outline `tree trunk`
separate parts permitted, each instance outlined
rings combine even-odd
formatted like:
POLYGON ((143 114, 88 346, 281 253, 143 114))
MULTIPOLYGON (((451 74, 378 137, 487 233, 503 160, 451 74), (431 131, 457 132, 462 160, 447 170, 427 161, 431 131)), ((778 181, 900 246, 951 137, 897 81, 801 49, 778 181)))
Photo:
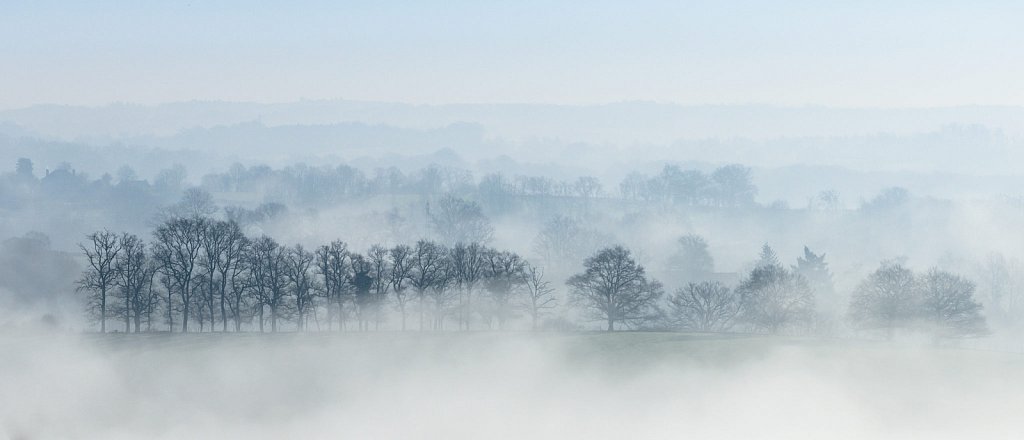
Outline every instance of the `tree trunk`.
POLYGON ((171 290, 168 286, 167 308, 168 324, 168 332, 172 333, 174 328, 173 317, 173 297, 171 293, 172 288, 171 290))
POLYGON ((205 302, 210 314, 210 333, 215 332, 215 316, 214 300, 215 282, 212 272, 209 277, 208 290, 208 295, 205 302))
POLYGON ((183 305, 183 311, 182 332, 186 334, 188 330, 189 308, 188 301, 186 300, 183 305))
POLYGON ((424 330, 424 300, 423 295, 421 292, 419 295, 419 330, 422 331, 424 330))
POLYGON ((105 323, 106 313, 105 315, 106 307, 106 288, 101 286, 101 312, 100 316, 101 326, 101 333, 105 333, 105 323))
MULTIPOLYGON (((222 331, 226 333, 227 331, 227 317, 225 305, 225 295, 226 285, 222 282, 220 293, 220 307, 222 318, 222 331)), ((226 279, 223 275, 221 279, 226 279)))
POLYGON ((271 332, 276 334, 277 330, 277 325, 278 313, 277 306, 272 306, 271 309, 271 332))
POLYGON ((607 321, 607 331, 612 332, 610 331, 614 331, 614 319, 610 317, 609 317, 607 321))
POLYGON ((260 333, 264 333, 265 332, 264 325, 264 306, 260 304, 259 317, 259 329, 260 333))

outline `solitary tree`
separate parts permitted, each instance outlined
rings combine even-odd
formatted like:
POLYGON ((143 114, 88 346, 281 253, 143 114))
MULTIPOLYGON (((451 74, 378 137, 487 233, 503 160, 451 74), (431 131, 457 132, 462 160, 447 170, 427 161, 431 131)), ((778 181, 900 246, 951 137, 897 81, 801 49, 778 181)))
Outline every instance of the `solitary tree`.
POLYGON ((629 250, 621 246, 615 246, 601 250, 584 262, 585 272, 573 276, 566 282, 570 288, 572 302, 583 307, 592 317, 606 321, 608 331, 614 330, 616 323, 636 323, 652 318, 655 314, 655 303, 661 296, 664 290, 659 282, 647 279, 645 269, 634 260, 629 250))
POLYGON ((735 294, 727 287, 719 282, 704 281, 699 283, 690 283, 675 292, 669 300, 671 317, 676 325, 682 329, 703 332, 716 332, 730 330, 739 312, 739 301, 735 294))

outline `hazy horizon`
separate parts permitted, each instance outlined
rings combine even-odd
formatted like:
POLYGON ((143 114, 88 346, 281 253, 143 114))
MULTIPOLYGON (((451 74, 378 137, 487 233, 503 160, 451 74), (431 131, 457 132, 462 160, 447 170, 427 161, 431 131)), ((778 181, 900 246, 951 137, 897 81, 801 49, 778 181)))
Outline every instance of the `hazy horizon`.
POLYGON ((44 0, 4 4, 0 18, 0 335, 0 439, 313 438, 450 439, 901 438, 1010 438, 1024 429, 1016 410, 1024 401, 1024 79, 1024 1, 755 0, 388 1, 162 2, 44 0))
POLYGON ((80 5, 50 2, 10 5, 0 21, 0 39, 19 42, 1 51, 0 67, 8 76, 0 85, 0 110, 44 103, 94 105, 112 102, 154 103, 186 100, 280 102, 325 98, 422 104, 507 102, 585 104, 630 101, 652 101, 688 104, 764 104, 790 106, 871 107, 894 108, 1024 104, 1024 91, 1014 80, 1024 74, 1024 62, 1013 53, 1024 32, 1017 22, 1024 10, 1020 3, 995 0, 967 5, 954 2, 850 2, 819 4, 812 2, 635 2, 627 5, 610 2, 518 2, 511 4, 460 2, 335 3, 314 1, 256 5, 234 1, 193 4, 140 4, 111 0, 80 5))

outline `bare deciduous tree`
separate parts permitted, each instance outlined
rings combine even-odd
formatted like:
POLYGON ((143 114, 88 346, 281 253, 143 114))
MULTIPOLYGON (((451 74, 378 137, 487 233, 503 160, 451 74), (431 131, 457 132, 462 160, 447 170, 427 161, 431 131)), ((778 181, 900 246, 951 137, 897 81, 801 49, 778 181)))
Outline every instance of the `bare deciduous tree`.
POLYGON ((373 289, 372 310, 375 330, 378 329, 383 318, 382 312, 391 286, 390 279, 391 266, 389 259, 389 249, 379 245, 374 245, 367 251, 367 259, 371 269, 370 271, 373 282, 372 291, 373 289))
POLYGON ((513 298, 519 287, 524 281, 524 269, 525 261, 517 254, 506 251, 492 251, 486 253, 485 260, 485 283, 489 296, 488 327, 493 319, 497 319, 498 329, 503 329, 507 320, 512 317, 515 310, 513 298))
POLYGON ((320 246, 316 252, 316 262, 317 270, 322 278, 321 288, 326 302, 328 325, 329 330, 333 324, 333 317, 337 314, 339 321, 339 330, 343 329, 344 316, 343 303, 344 293, 347 287, 348 269, 350 254, 346 243, 336 240, 327 245, 320 246))
POLYGON ((277 332, 278 324, 287 295, 288 280, 286 276, 287 272, 286 249, 271 238, 265 236, 255 240, 251 248, 250 262, 252 275, 253 288, 259 321, 260 332, 264 332, 265 309, 269 307, 271 312, 271 332, 277 332))
POLYGON ((741 310, 740 318, 755 330, 774 334, 791 327, 809 324, 814 316, 814 296, 806 281, 802 276, 795 274, 778 264, 772 264, 774 253, 762 253, 762 260, 766 263, 758 265, 736 289, 740 302, 741 310))
POLYGON ((408 290, 409 283, 412 273, 412 248, 406 245, 398 245, 390 249, 389 255, 391 268, 390 277, 391 288, 401 315, 401 330, 405 331, 407 327, 407 316, 408 290))
POLYGON ((552 309, 557 305, 557 300, 553 297, 554 289, 550 286, 550 282, 544 279, 543 269, 527 264, 525 270, 524 284, 526 293, 526 310, 531 319, 531 329, 536 330, 538 326, 538 321, 546 311, 552 309))
POLYGON ((661 296, 664 290, 659 282, 647 279, 645 269, 634 260, 629 250, 621 246, 614 246, 600 251, 586 260, 584 264, 585 271, 570 278, 567 282, 570 288, 572 302, 585 308, 592 317, 606 321, 608 331, 614 331, 616 322, 630 324, 643 322, 655 316, 655 303, 661 296))
POLYGON ((89 298, 90 308, 97 311, 96 319, 100 321, 100 332, 105 332, 106 326, 108 294, 115 285, 117 275, 116 260, 120 250, 120 242, 117 235, 107 230, 102 230, 87 236, 88 242, 79 246, 86 257, 87 267, 78 282, 78 290, 94 293, 89 298))
POLYGON ((453 247, 450 253, 451 261, 459 287, 459 322, 460 328, 470 329, 473 309, 473 295, 477 286, 484 277, 486 268, 486 261, 485 257, 489 250, 480 243, 460 244, 453 247))
POLYGON ((862 329, 882 329, 890 339, 895 329, 909 325, 915 313, 918 301, 915 288, 916 280, 912 271, 897 262, 885 262, 857 286, 852 296, 849 308, 849 316, 854 325, 862 329))
POLYGON ((121 308, 125 322, 125 333, 130 332, 133 320, 135 332, 139 332, 142 316, 148 306, 146 298, 147 287, 151 285, 152 273, 147 257, 145 243, 137 236, 125 233, 121 236, 119 245, 120 251, 116 260, 117 283, 121 300, 121 308))
POLYGON ((206 220, 199 218, 172 218, 159 225, 154 232, 156 254, 162 272, 173 280, 170 284, 177 288, 181 300, 182 314, 182 331, 187 333, 190 311, 190 307, 193 303, 194 285, 198 263, 201 255, 203 231, 205 227, 206 220))
POLYGON ((445 261, 447 250, 441 245, 432 241, 420 240, 412 249, 410 257, 409 284, 415 291, 419 306, 420 324, 420 331, 424 330, 425 306, 426 294, 433 286, 445 277, 445 261))
POLYGON ((306 327, 306 319, 310 310, 313 306, 313 294, 315 283, 311 270, 314 265, 315 256, 300 245, 297 245, 286 253, 286 274, 291 286, 296 322, 299 331, 304 331, 306 327))
POLYGON ((374 280, 372 275, 373 267, 370 261, 361 255, 355 254, 351 256, 351 272, 349 282, 352 288, 352 298, 359 331, 368 330, 368 319, 374 296, 373 288, 374 280))
POLYGON ((921 316, 932 327, 937 336, 946 337, 980 336, 988 333, 985 318, 981 315, 982 305, 974 299, 975 284, 960 276, 933 268, 919 280, 918 286, 921 303, 921 316))
POLYGON ((685 330, 704 332, 713 332, 730 330, 739 312, 739 301, 729 288, 719 282, 704 281, 699 283, 690 283, 676 291, 669 299, 671 318, 678 327, 685 330))
POLYGON ((484 215, 481 208, 476 202, 465 200, 449 195, 440 199, 434 207, 429 207, 428 212, 431 227, 438 235, 442 242, 448 245, 454 245, 460 243, 487 243, 492 240, 494 231, 489 219, 484 215))

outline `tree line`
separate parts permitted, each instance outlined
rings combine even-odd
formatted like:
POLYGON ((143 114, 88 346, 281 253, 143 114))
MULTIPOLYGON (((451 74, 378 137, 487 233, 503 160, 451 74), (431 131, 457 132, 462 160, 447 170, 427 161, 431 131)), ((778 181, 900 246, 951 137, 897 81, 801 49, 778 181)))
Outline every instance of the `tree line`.
MULTIPOLYGON (((104 230, 90 234, 81 246, 87 265, 79 281, 79 289, 88 294, 90 312, 105 333, 108 321, 122 322, 124 332, 161 330, 178 331, 235 331, 252 330, 278 332, 286 322, 296 331, 377 330, 395 314, 401 329, 444 330, 450 322, 462 331, 475 328, 504 329, 508 321, 525 313, 534 330, 558 303, 554 288, 541 269, 515 253, 473 242, 448 245, 429 240, 389 247, 374 245, 361 254, 339 239, 312 249, 282 245, 269 236, 249 238, 235 222, 202 216, 177 216, 166 219, 154 229, 150 243, 135 235, 104 230)), ((815 296, 826 288, 830 275, 823 256, 806 249, 796 265, 788 268, 780 263, 773 249, 765 244, 756 264, 733 289, 717 281, 692 281, 666 297, 662 283, 650 278, 628 249, 619 245, 600 249, 584 260, 582 271, 566 279, 570 302, 589 320, 602 322, 608 331, 623 327, 711 332, 814 333, 816 322, 815 296)), ((973 298, 974 283, 938 268, 919 275, 896 262, 885 262, 858 285, 849 304, 848 317, 854 328, 892 336, 897 329, 926 329, 941 337, 977 336, 987 333, 981 305, 973 298)), ((706 245, 691 235, 682 239, 693 254, 706 245)))
MULTIPOLYGON (((805 247, 796 265, 789 268, 780 263, 772 248, 765 244, 755 266, 734 289, 716 281, 692 282, 677 290, 669 299, 668 316, 674 328, 695 331, 728 331, 736 329, 764 333, 777 333, 791 331, 799 333, 815 333, 821 317, 815 311, 816 295, 831 290, 831 276, 822 254, 816 254, 805 247)), ((962 276, 934 267, 923 274, 917 274, 899 262, 886 261, 857 285, 851 296, 846 315, 847 320, 853 330, 892 338, 897 330, 922 331, 938 337, 970 337, 987 335, 988 330, 982 304, 975 298, 976 284, 962 276)), ((690 246, 685 253, 700 262, 707 258, 694 251, 705 244, 688 235, 680 241, 690 246)))
POLYGON ((415 324, 420 330, 443 330, 453 320, 461 330, 479 327, 502 329, 510 318, 525 312, 535 329, 546 312, 555 306, 554 290, 540 269, 513 252, 495 249, 476 242, 447 246, 429 239, 390 247, 375 245, 360 253, 339 239, 309 250, 300 245, 284 246, 269 236, 247 237, 236 222, 197 216, 167 218, 153 232, 150 244, 134 234, 119 234, 106 230, 91 233, 81 248, 88 266, 79 280, 79 290, 87 293, 90 314, 105 333, 108 320, 122 321, 125 333, 164 329, 174 331, 206 330, 241 331, 246 328, 277 332, 286 321, 297 330, 378 329, 388 316, 385 306, 392 305, 399 315, 402 331, 415 324))

